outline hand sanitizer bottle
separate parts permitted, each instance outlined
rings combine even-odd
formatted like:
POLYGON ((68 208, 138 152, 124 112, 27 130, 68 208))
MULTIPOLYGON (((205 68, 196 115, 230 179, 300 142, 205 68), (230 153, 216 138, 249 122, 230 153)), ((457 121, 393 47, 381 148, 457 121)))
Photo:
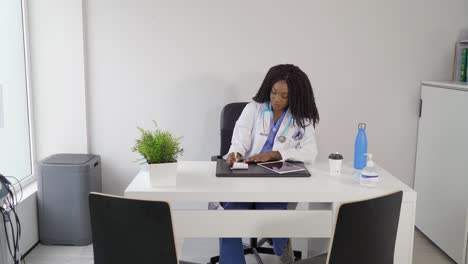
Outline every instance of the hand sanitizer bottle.
POLYGON ((374 165, 374 163, 372 159, 373 155, 369 153, 370 154, 366 154, 368 158, 366 167, 365 167, 361 173, 360 180, 360 185, 368 187, 373 187, 377 185, 379 180, 379 178, 377 170, 374 165))

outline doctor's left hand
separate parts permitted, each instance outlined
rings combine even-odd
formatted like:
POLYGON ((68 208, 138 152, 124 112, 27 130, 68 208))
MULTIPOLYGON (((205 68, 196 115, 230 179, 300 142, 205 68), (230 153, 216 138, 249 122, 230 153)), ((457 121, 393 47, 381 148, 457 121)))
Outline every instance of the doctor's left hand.
POLYGON ((270 161, 275 160, 281 160, 282 158, 281 154, 277 151, 269 151, 271 152, 267 152, 259 154, 249 157, 246 161, 247 163, 251 162, 249 163, 256 162, 254 163, 270 161))

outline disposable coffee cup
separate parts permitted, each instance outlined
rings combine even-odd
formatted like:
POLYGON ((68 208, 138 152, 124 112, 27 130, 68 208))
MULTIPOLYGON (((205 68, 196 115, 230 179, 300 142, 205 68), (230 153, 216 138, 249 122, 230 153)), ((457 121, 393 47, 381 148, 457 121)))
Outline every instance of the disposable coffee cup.
POLYGON ((328 158, 329 158, 329 163, 330 175, 334 176, 338 176, 341 175, 341 170, 342 166, 343 156, 337 152, 330 154, 328 158))

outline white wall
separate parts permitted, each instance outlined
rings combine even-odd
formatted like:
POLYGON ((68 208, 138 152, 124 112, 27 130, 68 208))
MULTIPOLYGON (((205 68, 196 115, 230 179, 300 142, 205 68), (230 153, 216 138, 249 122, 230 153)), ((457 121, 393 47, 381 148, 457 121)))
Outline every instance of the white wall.
POLYGON ((94 0, 87 2, 87 33, 89 85, 88 104, 91 151, 102 155, 104 191, 120 194, 138 171, 138 164, 133 162, 139 157, 130 150, 138 134, 135 126, 150 128, 154 119, 163 128, 183 137, 184 159, 195 160, 208 160, 209 156, 218 152, 219 111, 228 102, 248 100, 255 94, 268 68, 278 63, 292 63, 301 67, 309 76, 316 94, 321 120, 318 130, 320 158, 324 160, 331 151, 342 151, 347 161, 351 161, 354 141, 358 122, 368 122, 369 151, 373 152, 378 162, 409 185, 413 184, 420 87, 420 81, 428 79, 450 79, 453 44, 460 29, 468 25, 468 1, 424 0, 294 1, 235 1, 227 2, 213 1, 94 0))
MULTIPOLYGON (((352 161, 352 147, 358 121, 368 121, 370 149, 381 164, 408 184, 413 182, 420 80, 449 78, 453 44, 460 28, 468 25, 467 0, 419 0, 295 1, 293 5, 284 1, 238 1, 229 3, 203 0, 195 2, 184 1, 118 0, 42 0, 29 1, 33 95, 36 154, 38 160, 56 152, 91 152, 103 155, 104 191, 120 194, 138 170, 137 155, 129 151, 138 134, 135 126, 151 127, 153 118, 164 128, 184 137, 185 159, 205 160, 218 150, 219 112, 224 103, 249 99, 255 93, 268 68, 279 63, 295 63, 308 73, 314 87, 322 120, 318 129, 319 144, 322 160, 332 151, 342 151, 348 161, 352 161), (83 10, 82 1, 88 6, 83 10)), ((27 231, 26 241, 37 241, 37 233, 27 231)), ((31 226, 37 225, 36 217, 21 217, 31 226)), ((36 211, 28 207, 27 213, 36 211)))
MULTIPOLYGON (((84 153, 88 152, 86 113, 86 98, 84 60, 83 15, 82 0, 42 0, 40 1, 26 1, 31 68, 32 115, 34 127, 34 160, 38 161, 54 153, 84 153)), ((18 206, 18 211, 23 231, 20 242, 21 253, 28 251, 39 240, 38 231, 36 187, 30 185, 25 191, 23 200, 18 206)))
POLYGON ((466 13, 467 1, 455 0, 371 1, 296 1, 293 7, 279 1, 221 3, 214 1, 198 1, 194 3, 179 1, 88 1, 84 12, 80 0, 43 0, 30 2, 32 80, 37 160, 58 152, 88 152, 88 142, 90 151, 103 156, 104 190, 120 194, 138 169, 137 155, 129 151, 138 134, 135 126, 151 127, 153 118, 162 127, 184 137, 185 159, 203 160, 218 150, 218 121, 220 108, 227 102, 245 100, 253 96, 269 67, 279 63, 294 63, 308 73, 314 87, 322 120, 318 128, 319 146, 322 160, 331 151, 342 151, 348 161, 352 161, 352 148, 357 122, 368 122, 369 150, 376 154, 376 160, 409 185, 413 182, 420 79, 449 79, 453 43, 459 30, 468 24, 466 13), (83 18, 87 26, 88 65, 85 72, 85 48, 83 34, 83 18), (89 90, 87 95, 85 73, 89 73, 89 90), (87 127, 86 110, 90 113, 87 127))
POLYGON ((33 112, 35 131, 36 160, 40 160, 52 154, 59 153, 87 153, 88 149, 86 114, 86 100, 84 59, 83 12, 82 0, 42 0, 40 1, 28 1, 30 41, 32 94, 33 112))

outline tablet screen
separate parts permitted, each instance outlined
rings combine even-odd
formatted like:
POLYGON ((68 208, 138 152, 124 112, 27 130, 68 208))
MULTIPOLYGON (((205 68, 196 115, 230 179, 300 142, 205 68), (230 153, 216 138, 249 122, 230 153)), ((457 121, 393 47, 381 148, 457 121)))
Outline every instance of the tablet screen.
POLYGON ((280 174, 291 172, 304 171, 305 169, 287 162, 281 161, 275 161, 271 162, 260 163, 256 164, 264 168, 271 170, 280 174))

